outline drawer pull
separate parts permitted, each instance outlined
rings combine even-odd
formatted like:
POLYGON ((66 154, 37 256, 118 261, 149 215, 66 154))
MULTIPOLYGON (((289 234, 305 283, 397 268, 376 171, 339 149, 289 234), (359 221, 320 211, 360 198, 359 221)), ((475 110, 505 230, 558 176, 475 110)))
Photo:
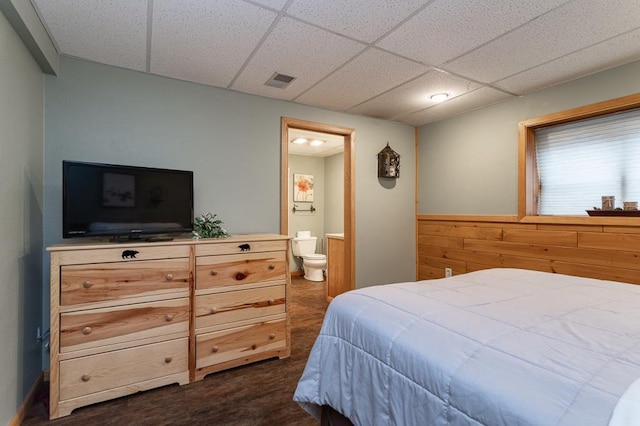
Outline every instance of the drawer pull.
POLYGON ((169 314, 167 314, 165 315, 165 319, 167 322, 171 322, 173 319, 173 315, 169 314))
POLYGON ((172 361, 172 357, 165 357, 165 360, 164 360, 167 364, 171 362, 172 361))
POLYGON ((166 275, 166 280, 168 281, 172 281, 174 277, 173 274, 169 273, 167 274, 166 275))
POLYGON ((216 314, 217 313, 217 309, 214 307, 213 306, 210 310, 211 315, 212 314, 216 314))
POLYGON ((271 306, 272 305, 275 303, 274 299, 268 299, 267 303, 271 306))
POLYGON ((88 335, 92 332, 92 328, 87 326, 83 328, 82 332, 84 335, 88 335))
POLYGON ((273 270, 275 269, 275 265, 273 264, 269 264, 268 267, 269 270, 273 270))
POLYGON ((254 343, 251 347, 252 351, 253 350, 257 349, 257 345, 255 344, 254 343))
POLYGON ((217 275, 218 272, 215 270, 211 270, 210 274, 213 276, 217 275))
POLYGON ((218 352, 219 349, 217 345, 214 345, 211 350, 214 353, 218 352))
POLYGON ((85 289, 90 289, 88 288, 92 287, 93 283, 90 281, 84 281, 82 285, 85 289))
POLYGON ((241 272, 239 272, 235 274, 235 279, 239 281, 240 281, 246 278, 247 275, 241 272))
POLYGON ((84 375, 82 375, 81 380, 84 382, 88 382, 91 378, 92 377, 86 374, 84 375))
POLYGON ((270 333, 268 337, 270 339, 268 340, 272 340, 275 339, 275 335, 274 333, 270 333))

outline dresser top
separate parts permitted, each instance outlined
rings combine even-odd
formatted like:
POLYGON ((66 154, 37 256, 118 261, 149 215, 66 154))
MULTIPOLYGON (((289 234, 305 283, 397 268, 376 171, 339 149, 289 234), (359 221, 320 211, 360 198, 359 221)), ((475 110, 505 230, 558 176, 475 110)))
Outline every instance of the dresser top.
POLYGON ((231 243, 250 241, 262 241, 285 240, 291 239, 289 235, 273 234, 237 234, 226 238, 193 239, 193 238, 178 237, 168 241, 145 241, 144 239, 139 241, 115 242, 96 239, 78 239, 63 243, 52 245, 47 247, 47 251, 86 250, 110 248, 121 248, 147 246, 156 246, 189 245, 231 243))

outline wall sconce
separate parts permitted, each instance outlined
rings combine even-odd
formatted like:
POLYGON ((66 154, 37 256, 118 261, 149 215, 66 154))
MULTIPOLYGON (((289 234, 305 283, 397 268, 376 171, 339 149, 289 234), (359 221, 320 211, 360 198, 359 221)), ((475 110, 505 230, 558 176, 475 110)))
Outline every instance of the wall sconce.
POLYGON ((391 178, 399 178, 400 164, 400 155, 390 148, 388 141, 385 148, 377 154, 378 160, 378 177, 391 178))

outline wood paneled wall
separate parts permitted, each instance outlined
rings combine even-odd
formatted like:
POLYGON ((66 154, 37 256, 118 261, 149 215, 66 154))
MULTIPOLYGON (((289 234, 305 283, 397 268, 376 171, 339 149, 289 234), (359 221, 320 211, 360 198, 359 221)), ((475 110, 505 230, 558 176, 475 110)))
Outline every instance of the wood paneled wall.
POLYGON ((515 217, 486 220, 433 218, 417 216, 417 274, 419 280, 444 277, 444 267, 451 267, 454 275, 477 270, 498 267, 519 268, 640 284, 640 226, 617 225, 585 225, 518 223, 515 217))

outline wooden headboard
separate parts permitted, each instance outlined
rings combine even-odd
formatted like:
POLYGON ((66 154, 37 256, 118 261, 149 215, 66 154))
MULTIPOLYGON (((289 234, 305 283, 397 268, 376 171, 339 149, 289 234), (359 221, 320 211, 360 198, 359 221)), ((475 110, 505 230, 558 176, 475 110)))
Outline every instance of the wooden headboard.
POLYGON ((417 234, 417 280, 444 278, 444 268, 452 268, 453 275, 487 268, 504 267, 528 269, 631 283, 640 285, 640 226, 628 220, 609 223, 603 222, 571 224, 561 223, 519 223, 516 217, 506 216, 479 217, 418 215, 416 224, 417 234))

